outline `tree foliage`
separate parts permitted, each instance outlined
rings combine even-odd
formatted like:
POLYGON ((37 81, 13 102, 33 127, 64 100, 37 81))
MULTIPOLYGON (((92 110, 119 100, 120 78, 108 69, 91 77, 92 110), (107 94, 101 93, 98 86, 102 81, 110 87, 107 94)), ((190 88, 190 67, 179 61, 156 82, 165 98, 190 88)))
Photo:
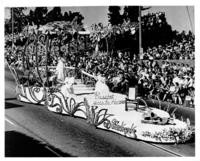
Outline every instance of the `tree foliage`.
POLYGON ((46 21, 47 23, 50 22, 57 21, 61 21, 63 16, 61 12, 61 8, 59 7, 54 7, 53 9, 49 11, 46 17, 46 21))
MULTIPOLYGON (((77 25, 82 25, 84 17, 82 16, 80 12, 73 12, 71 11, 62 13, 62 11, 60 7, 55 7, 50 10, 49 11, 47 7, 37 7, 33 9, 30 10, 28 14, 24 14, 24 11, 28 8, 17 7, 19 8, 13 8, 13 12, 14 24, 15 29, 14 32, 17 33, 21 32, 26 25, 37 25, 39 29, 40 24, 41 25, 44 25, 50 22, 59 21, 67 21, 71 22, 72 21, 76 18, 76 21, 77 25)), ((12 17, 11 15, 10 19, 5 20, 5 33, 11 33, 12 31, 12 17)))
MULTIPOLYGON (((27 25, 28 21, 27 22, 26 16, 23 11, 27 8, 23 7, 19 7, 17 8, 10 8, 10 15, 14 15, 13 16, 14 22, 14 32, 20 32, 23 28, 23 26, 27 25)), ((5 23, 5 32, 7 33, 11 33, 12 31, 12 16, 9 18, 11 19, 6 20, 5 23)))
POLYGON ((34 20, 35 24, 39 27, 39 25, 44 25, 46 22, 45 23, 46 19, 47 11, 48 11, 47 7, 36 7, 35 11, 34 12, 34 20))
POLYGON ((142 18, 142 34, 143 48, 145 48, 145 49, 150 46, 151 47, 155 46, 162 45, 169 43, 173 38, 175 36, 173 31, 171 25, 168 24, 164 12, 158 12, 160 13, 150 14, 144 15, 142 18))
POLYGON ((128 20, 132 22, 137 22, 138 21, 139 13, 139 7, 137 6, 125 6, 124 8, 123 17, 127 22, 128 20))
POLYGON ((122 9, 118 6, 109 6, 108 11, 109 9, 108 18, 109 16, 109 21, 111 24, 112 25, 118 25, 123 23, 123 18, 121 14, 120 13, 120 9, 122 9))
POLYGON ((76 16, 77 24, 82 25, 83 24, 82 20, 83 22, 84 18, 81 14, 80 12, 74 12, 70 11, 68 12, 64 12, 63 19, 65 21, 70 21, 70 22, 74 20, 74 19, 76 16))

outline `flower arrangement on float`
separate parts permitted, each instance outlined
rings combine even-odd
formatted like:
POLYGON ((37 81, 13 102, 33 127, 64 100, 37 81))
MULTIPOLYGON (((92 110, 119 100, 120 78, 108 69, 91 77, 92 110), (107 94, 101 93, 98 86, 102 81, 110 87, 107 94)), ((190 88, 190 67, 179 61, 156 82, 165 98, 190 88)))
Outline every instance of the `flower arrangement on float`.
POLYGON ((187 128, 183 129, 175 128, 163 129, 162 131, 153 133, 148 131, 144 131, 142 134, 143 137, 147 137, 153 139, 154 139, 158 142, 170 142, 168 141, 172 142, 172 141, 176 143, 184 143, 192 138, 194 138, 194 128, 190 125, 189 121, 190 122, 188 118, 187 120, 187 128))
MULTIPOLYGON (((174 126, 176 127, 165 128, 158 132, 159 131, 153 132, 147 131, 143 131, 142 136, 147 138, 151 138, 151 139, 156 141, 157 142, 167 142, 184 143, 192 138, 194 138, 194 135, 195 131, 193 126, 191 126, 190 121, 187 117, 186 121, 182 120, 180 120, 186 124, 185 128, 181 128, 174 126)), ((159 125, 164 125, 162 126, 169 125, 176 125, 176 118, 175 114, 176 108, 169 114, 169 103, 165 110, 153 109, 154 110, 149 109, 145 111, 144 110, 142 122, 145 123, 159 125)))

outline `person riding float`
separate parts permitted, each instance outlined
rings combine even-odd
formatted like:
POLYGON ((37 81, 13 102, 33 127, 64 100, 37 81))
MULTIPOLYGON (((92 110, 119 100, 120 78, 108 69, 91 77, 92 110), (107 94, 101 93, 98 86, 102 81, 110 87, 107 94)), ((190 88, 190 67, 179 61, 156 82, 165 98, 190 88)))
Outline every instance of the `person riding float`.
POLYGON ((55 75, 53 75, 50 79, 54 81, 57 87, 58 88, 59 88, 61 92, 65 97, 65 98, 71 96, 69 95, 74 94, 73 83, 74 85, 75 81, 74 77, 69 74, 71 73, 66 73, 66 70, 65 65, 66 61, 63 56, 63 53, 60 53, 60 54, 57 66, 56 67, 55 75))
POLYGON ((60 55, 56 69, 55 74, 56 77, 58 82, 64 82, 66 76, 65 69, 65 64, 66 62, 63 56, 63 54, 60 54, 60 55))

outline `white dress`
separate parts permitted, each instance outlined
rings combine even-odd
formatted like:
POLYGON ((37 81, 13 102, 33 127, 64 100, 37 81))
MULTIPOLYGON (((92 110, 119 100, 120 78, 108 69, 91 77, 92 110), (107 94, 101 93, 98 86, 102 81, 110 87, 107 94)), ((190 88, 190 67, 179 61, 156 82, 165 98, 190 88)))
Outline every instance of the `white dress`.
POLYGON ((65 67, 64 69, 65 66, 62 60, 59 60, 57 65, 56 70, 57 79, 63 82, 65 79, 65 73, 64 75, 65 71, 65 67))
POLYGON ((66 97, 64 98, 70 97, 73 93, 74 95, 74 91, 73 86, 75 79, 74 81, 74 77, 66 77, 64 83, 64 84, 61 88, 61 93, 66 97))
POLYGON ((95 93, 97 93, 101 95, 107 95, 110 91, 109 92, 109 87, 107 86, 105 82, 105 78, 99 75, 98 77, 97 75, 97 81, 95 87, 95 93))

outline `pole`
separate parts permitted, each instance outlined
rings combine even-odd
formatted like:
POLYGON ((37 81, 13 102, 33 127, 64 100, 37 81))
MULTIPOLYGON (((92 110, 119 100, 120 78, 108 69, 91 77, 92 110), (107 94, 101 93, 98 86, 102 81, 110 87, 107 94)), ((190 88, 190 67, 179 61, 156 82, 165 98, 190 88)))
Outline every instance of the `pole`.
POLYGON ((142 52, 142 35, 141 22, 141 6, 139 6, 139 57, 142 52))
POLYGON ((49 78, 48 73, 49 75, 48 67, 48 63, 49 49, 48 51, 49 47, 49 35, 47 35, 46 44, 46 78, 47 76, 46 81, 46 86, 49 87, 49 78))
POLYGON ((50 89, 49 84, 49 78, 48 73, 49 75, 48 66, 48 62, 49 48, 49 35, 46 35, 46 63, 45 67, 46 77, 46 82, 45 81, 43 85, 44 87, 45 102, 45 106, 49 107, 48 106, 48 93, 50 89), (46 83, 46 85, 44 84, 46 83))
POLYGON ((11 8, 11 11, 12 15, 11 13, 12 19, 12 54, 14 51, 14 8, 11 8))
POLYGON ((78 32, 77 30, 77 38, 76 42, 77 48, 77 54, 78 56, 79 46, 78 41, 79 37, 78 32))
POLYGON ((188 6, 186 6, 187 12, 189 19, 190 25, 192 32, 194 31, 193 28, 192 20, 191 19, 189 10, 188 6))

